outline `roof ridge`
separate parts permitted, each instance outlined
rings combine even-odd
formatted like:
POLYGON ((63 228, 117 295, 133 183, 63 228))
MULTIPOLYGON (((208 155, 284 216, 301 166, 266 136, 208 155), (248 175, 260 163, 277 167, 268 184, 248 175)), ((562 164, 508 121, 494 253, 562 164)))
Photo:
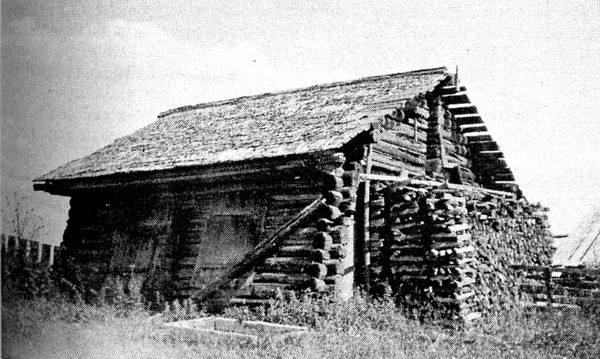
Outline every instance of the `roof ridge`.
POLYGON ((388 77, 392 77, 400 75, 404 76, 440 73, 450 73, 446 66, 441 67, 415 70, 411 71, 394 73, 390 74, 369 76, 351 80, 346 80, 320 84, 303 87, 288 89, 279 91, 248 95, 227 99, 206 102, 193 105, 187 105, 167 110, 159 113, 158 118, 162 118, 172 114, 187 111, 232 103, 242 100, 258 99, 269 96, 288 93, 293 93, 311 90, 317 88, 327 88, 342 85, 346 85, 382 79, 388 77))

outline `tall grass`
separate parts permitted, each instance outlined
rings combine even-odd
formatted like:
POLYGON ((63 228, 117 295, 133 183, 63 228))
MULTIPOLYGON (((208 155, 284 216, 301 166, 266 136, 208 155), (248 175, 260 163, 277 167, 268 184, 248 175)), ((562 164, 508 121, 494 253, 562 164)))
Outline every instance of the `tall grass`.
POLYGON ((191 301, 166 303, 160 313, 150 312, 136 299, 120 293, 113 294, 110 301, 84 302, 79 295, 64 295, 50 283, 44 284, 45 275, 32 271, 37 281, 20 278, 17 283, 10 283, 11 277, 3 277, 2 310, 2 358, 305 358, 520 358, 561 358, 565 357, 600 358, 600 316, 596 307, 583 311, 564 311, 556 309, 543 312, 515 308, 484 319, 472 326, 450 328, 435 321, 424 323, 407 318, 390 296, 375 300, 358 293, 350 300, 344 303, 333 301, 326 297, 303 296, 285 301, 273 301, 270 306, 252 309, 241 307, 227 309, 222 316, 246 320, 252 319, 284 324, 303 325, 311 330, 305 335, 288 339, 264 338, 257 343, 185 333, 164 326, 164 322, 207 316, 205 312, 191 301))
POLYGON ((433 323, 424 324, 408 319, 388 300, 373 301, 358 296, 345 303, 337 303, 321 298, 302 297, 261 309, 229 308, 224 316, 241 319, 255 319, 287 324, 304 325, 310 328, 309 333, 302 337, 279 340, 266 338, 253 345, 243 341, 186 334, 163 326, 163 322, 208 315, 189 302, 169 304, 167 309, 158 315, 137 307, 124 312, 119 305, 92 305, 59 297, 2 301, 2 339, 3 357, 10 358, 206 358, 420 358, 477 358, 518 357, 537 358, 568 357, 597 358, 600 353, 600 324, 597 317, 589 317, 584 313, 555 311, 547 312, 528 312, 524 310, 515 310, 486 319, 471 327, 459 329, 447 329, 433 323))

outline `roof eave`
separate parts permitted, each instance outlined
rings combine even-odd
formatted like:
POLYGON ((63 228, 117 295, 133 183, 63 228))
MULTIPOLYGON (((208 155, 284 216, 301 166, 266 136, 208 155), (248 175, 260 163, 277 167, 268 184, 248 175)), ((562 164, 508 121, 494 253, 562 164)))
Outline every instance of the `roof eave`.
POLYGON ((33 181, 33 187, 35 191, 43 191, 56 195, 70 196, 78 192, 84 192, 98 190, 105 190, 149 186, 166 186, 177 183, 193 182, 197 185, 215 183, 234 178, 241 180, 252 177, 258 177, 283 171, 301 168, 312 168, 319 171, 319 166, 327 167, 327 163, 334 161, 343 161, 339 156, 339 148, 335 148, 296 155, 287 155, 275 157, 206 165, 155 171, 121 173, 91 177, 66 178, 58 179, 48 179, 38 178, 33 181))

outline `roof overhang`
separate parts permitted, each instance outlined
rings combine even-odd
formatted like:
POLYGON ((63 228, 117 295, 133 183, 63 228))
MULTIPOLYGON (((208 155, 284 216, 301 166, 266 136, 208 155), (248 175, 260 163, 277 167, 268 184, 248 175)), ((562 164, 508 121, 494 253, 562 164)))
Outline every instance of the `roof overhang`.
POLYGON ((251 188, 251 183, 255 182, 261 187, 267 186, 274 181, 276 176, 282 173, 311 174, 326 172, 332 166, 337 167, 343 163, 343 157, 338 150, 325 150, 298 155, 292 155, 203 166, 199 166, 160 171, 139 172, 109 175, 105 176, 52 180, 35 181, 33 185, 35 191, 43 191, 56 195, 70 196, 80 193, 87 193, 97 191, 117 191, 147 188, 155 190, 192 185, 198 186, 225 183, 234 187, 236 183, 245 184, 241 188, 251 188))

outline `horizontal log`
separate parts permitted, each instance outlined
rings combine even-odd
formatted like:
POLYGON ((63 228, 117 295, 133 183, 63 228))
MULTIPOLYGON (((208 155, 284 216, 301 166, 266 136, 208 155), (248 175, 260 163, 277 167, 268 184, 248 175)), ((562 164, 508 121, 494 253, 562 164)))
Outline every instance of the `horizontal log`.
MULTIPOLYGON (((328 268, 325 264, 313 262, 307 266, 306 269, 306 274, 310 276, 319 279, 321 279, 328 275, 328 268)), ((339 273, 335 273, 333 274, 337 274, 339 273)))
MULTIPOLYGON (((402 137, 404 141, 414 139, 415 132, 414 131, 414 127, 406 125, 395 128, 392 130, 381 131, 378 135, 378 141, 383 141, 394 144, 402 145, 402 143, 397 139, 402 137)), ((425 130, 421 129, 422 130, 417 130, 417 141, 423 143, 427 141, 427 134, 425 130)))
POLYGON ((294 273, 303 273, 308 265, 313 262, 306 260, 301 260, 293 258, 269 258, 262 264, 257 266, 257 272, 271 272, 294 273))
POLYGON ((427 147, 424 144, 416 143, 406 140, 402 140, 397 143, 392 143, 382 140, 372 145, 383 150, 381 151, 388 151, 391 153, 395 153, 395 151, 401 151, 417 157, 421 156, 425 156, 427 147))
POLYGON ((377 165, 382 164, 387 166, 399 168, 398 173, 403 167, 411 171, 416 170, 420 170, 425 164, 424 159, 409 158, 411 157, 406 155, 406 158, 392 157, 386 155, 374 150, 371 154, 373 165, 377 165))
POLYGON ((425 154, 414 154, 403 151, 399 149, 391 149, 377 146, 373 146, 372 153, 392 161, 396 161, 405 162, 411 164, 415 166, 420 166, 425 164, 426 159, 425 154))
POLYGON ((377 161, 373 161, 372 166, 372 172, 378 173, 376 172, 383 170, 384 173, 390 173, 397 174, 401 173, 406 172, 413 175, 419 176, 425 174, 425 169, 411 165, 407 163, 403 163, 397 162, 391 163, 388 161, 384 163, 377 161))
POLYGON ((277 257, 293 257, 308 258, 312 256, 313 248, 307 245, 283 245, 285 246, 280 246, 277 252, 277 257))

